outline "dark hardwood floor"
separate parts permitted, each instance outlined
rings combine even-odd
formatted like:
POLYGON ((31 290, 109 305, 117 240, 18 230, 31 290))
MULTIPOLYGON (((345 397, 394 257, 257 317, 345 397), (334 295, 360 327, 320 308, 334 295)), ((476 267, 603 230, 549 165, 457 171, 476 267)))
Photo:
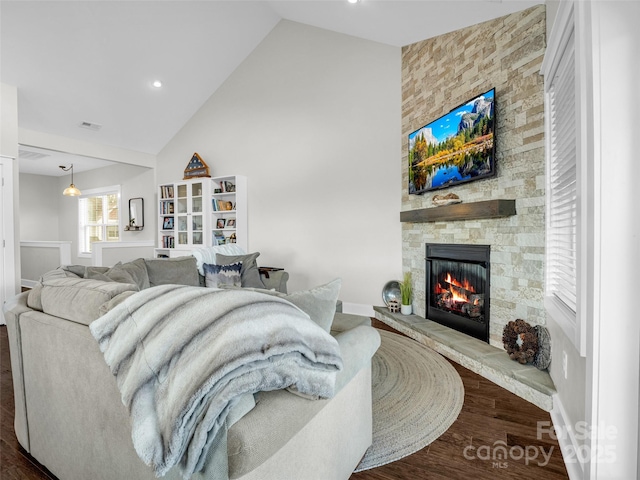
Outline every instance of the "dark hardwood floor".
MULTIPOLYGON (((536 422, 550 422, 549 414, 463 367, 451 362, 461 376, 465 390, 465 401, 458 419, 441 437, 419 452, 387 465, 352 475, 350 480, 443 479, 468 479, 479 480, 499 478, 517 478, 521 480, 558 479, 568 479, 558 444, 547 436, 537 438, 536 422), (505 447, 507 452, 506 458, 499 460, 490 458, 499 451, 499 446, 505 447), (551 451, 550 459, 546 464, 541 449, 547 454, 551 451), (525 455, 529 451, 529 461, 525 455)), ((14 405, 12 379, 6 326, 1 326, 0 334, 0 480, 56 479, 51 474, 19 446, 13 429, 14 405)), ((373 321, 376 327, 394 331, 382 323, 373 321)))

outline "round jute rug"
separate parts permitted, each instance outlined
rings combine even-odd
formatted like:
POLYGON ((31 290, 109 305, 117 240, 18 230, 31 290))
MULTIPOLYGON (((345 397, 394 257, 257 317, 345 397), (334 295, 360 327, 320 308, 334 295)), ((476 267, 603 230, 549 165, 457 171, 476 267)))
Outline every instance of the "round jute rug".
POLYGON ((464 390, 462 381, 456 370, 439 354, 411 339, 387 331, 379 330, 381 337, 381 345, 372 360, 373 432, 373 443, 354 472, 366 470, 392 462, 414 453, 428 445, 445 432, 458 417, 464 401, 464 390))

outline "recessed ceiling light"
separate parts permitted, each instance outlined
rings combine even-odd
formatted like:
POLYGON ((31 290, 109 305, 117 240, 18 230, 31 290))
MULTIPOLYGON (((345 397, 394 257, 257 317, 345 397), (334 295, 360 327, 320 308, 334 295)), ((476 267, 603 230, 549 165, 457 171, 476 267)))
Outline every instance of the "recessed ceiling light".
POLYGON ((358 3, 359 0, 348 0, 349 3, 354 4, 358 3))
POLYGON ((160 80, 156 80, 151 84, 156 88, 161 88, 162 86, 162 82, 160 80))

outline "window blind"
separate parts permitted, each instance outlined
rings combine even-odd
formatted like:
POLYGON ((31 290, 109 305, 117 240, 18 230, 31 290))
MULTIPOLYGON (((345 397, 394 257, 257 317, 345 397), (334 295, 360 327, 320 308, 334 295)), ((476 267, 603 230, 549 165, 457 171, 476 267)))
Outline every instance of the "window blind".
POLYGON ((550 148, 548 181, 549 197, 547 244, 547 285, 548 293, 558 299, 572 311, 576 313, 577 285, 577 138, 578 119, 576 113, 575 41, 572 33, 562 54, 548 90, 550 148))

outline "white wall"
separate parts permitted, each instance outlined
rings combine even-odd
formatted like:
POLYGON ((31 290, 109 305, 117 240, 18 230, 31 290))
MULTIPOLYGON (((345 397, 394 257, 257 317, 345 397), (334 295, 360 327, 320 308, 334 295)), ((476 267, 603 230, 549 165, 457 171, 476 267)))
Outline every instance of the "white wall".
POLYGON ((0 83, 0 99, 3 99, 0 103, 0 154, 7 157, 17 158, 18 154, 18 125, 17 120, 18 116, 17 105, 17 91, 16 87, 0 83))
POLYGON ((19 206, 21 222, 20 231, 20 240, 46 241, 59 239, 59 226, 58 222, 59 202, 63 192, 59 187, 59 182, 56 177, 28 174, 20 174, 19 178, 20 186, 20 197, 19 206))
POLYGON ((212 175, 239 174, 248 176, 249 204, 249 250, 262 252, 258 264, 285 267, 290 273, 289 290, 305 289, 341 276, 343 284, 340 298, 354 311, 380 303, 383 284, 401 275, 400 194, 400 173, 397 167, 400 150, 400 49, 283 20, 159 154, 157 160, 157 182, 181 179, 183 171, 194 152, 198 152, 211 169, 212 175))

